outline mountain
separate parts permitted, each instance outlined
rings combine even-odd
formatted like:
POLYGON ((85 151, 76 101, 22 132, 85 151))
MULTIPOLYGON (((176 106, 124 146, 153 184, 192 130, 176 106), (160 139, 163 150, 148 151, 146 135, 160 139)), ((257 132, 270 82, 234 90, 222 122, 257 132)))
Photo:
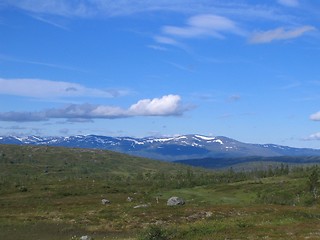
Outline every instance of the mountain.
POLYGON ((69 147, 86 148, 110 150, 132 155, 168 161, 182 160, 187 159, 214 158, 230 158, 254 156, 270 157, 275 156, 320 156, 320 150, 316 149, 300 148, 295 148, 272 144, 252 144, 240 142, 233 139, 221 136, 215 137, 211 137, 200 135, 184 135, 172 137, 149 137, 143 138, 121 137, 114 137, 91 135, 77 135, 79 136, 61 137, 48 137, 30 136, 26 137, 6 136, 0 137, 0 144, 35 145, 60 146, 69 147))

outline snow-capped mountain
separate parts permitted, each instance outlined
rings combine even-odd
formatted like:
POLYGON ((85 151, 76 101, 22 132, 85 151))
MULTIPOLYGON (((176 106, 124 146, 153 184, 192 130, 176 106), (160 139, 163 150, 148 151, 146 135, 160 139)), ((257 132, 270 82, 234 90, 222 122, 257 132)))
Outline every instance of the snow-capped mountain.
POLYGON ((184 135, 172 137, 149 137, 143 138, 121 137, 114 137, 91 135, 77 135, 79 136, 61 137, 40 137, 36 136, 20 137, 12 136, 0 137, 0 144, 36 145, 59 146, 69 147, 90 148, 111 150, 138 156, 169 161, 184 159, 204 158, 209 157, 215 158, 234 157, 259 156, 267 157, 272 156, 320 156, 320 150, 303 148, 295 148, 271 144, 253 144, 243 143, 230 138, 220 136, 218 137, 212 137, 200 135, 184 135))

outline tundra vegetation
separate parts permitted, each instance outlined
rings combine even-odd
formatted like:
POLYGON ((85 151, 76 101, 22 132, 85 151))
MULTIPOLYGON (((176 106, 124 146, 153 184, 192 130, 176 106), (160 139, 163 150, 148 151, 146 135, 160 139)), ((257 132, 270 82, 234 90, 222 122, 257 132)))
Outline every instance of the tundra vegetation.
POLYGON ((319 182, 319 170, 317 166, 290 166, 283 164, 261 169, 256 168, 245 171, 236 171, 231 168, 224 171, 213 171, 176 164, 134 157, 109 151, 54 147, 0 145, 0 240, 41 239, 45 240, 62 239, 79 239, 83 236, 89 236, 93 239, 135 239, 139 240, 192 239, 320 239, 319 182), (167 206, 167 200, 174 196, 184 199, 185 204, 176 206, 167 206))

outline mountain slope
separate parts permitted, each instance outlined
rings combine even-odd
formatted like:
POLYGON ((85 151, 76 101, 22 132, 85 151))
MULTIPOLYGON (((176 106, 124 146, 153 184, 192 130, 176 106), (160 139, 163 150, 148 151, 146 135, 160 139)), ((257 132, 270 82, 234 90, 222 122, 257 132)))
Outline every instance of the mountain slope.
POLYGON ((110 150, 137 156, 169 161, 188 159, 213 158, 232 158, 237 157, 260 156, 266 157, 277 156, 320 156, 320 150, 303 148, 295 148, 271 144, 253 144, 243 143, 230 138, 221 136, 217 137, 211 137, 199 135, 184 135, 173 137, 151 137, 143 138, 121 137, 113 137, 92 135, 81 136, 59 137, 39 137, 35 136, 23 137, 16 137, 12 136, 4 137, 0 137, 0 144, 36 145, 59 146, 110 150))

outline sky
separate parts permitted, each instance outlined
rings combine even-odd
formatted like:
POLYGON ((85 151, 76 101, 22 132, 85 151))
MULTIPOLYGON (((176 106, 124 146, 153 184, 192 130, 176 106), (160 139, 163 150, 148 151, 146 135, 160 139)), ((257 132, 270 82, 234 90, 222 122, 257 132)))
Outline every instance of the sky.
POLYGON ((225 136, 247 143, 271 143, 297 147, 320 148, 320 1, 310 0, 119 0, 0 0, 0 136, 10 135, 65 136, 95 134, 99 135, 143 137, 152 136, 172 136, 184 134, 201 134, 209 136, 225 136))

